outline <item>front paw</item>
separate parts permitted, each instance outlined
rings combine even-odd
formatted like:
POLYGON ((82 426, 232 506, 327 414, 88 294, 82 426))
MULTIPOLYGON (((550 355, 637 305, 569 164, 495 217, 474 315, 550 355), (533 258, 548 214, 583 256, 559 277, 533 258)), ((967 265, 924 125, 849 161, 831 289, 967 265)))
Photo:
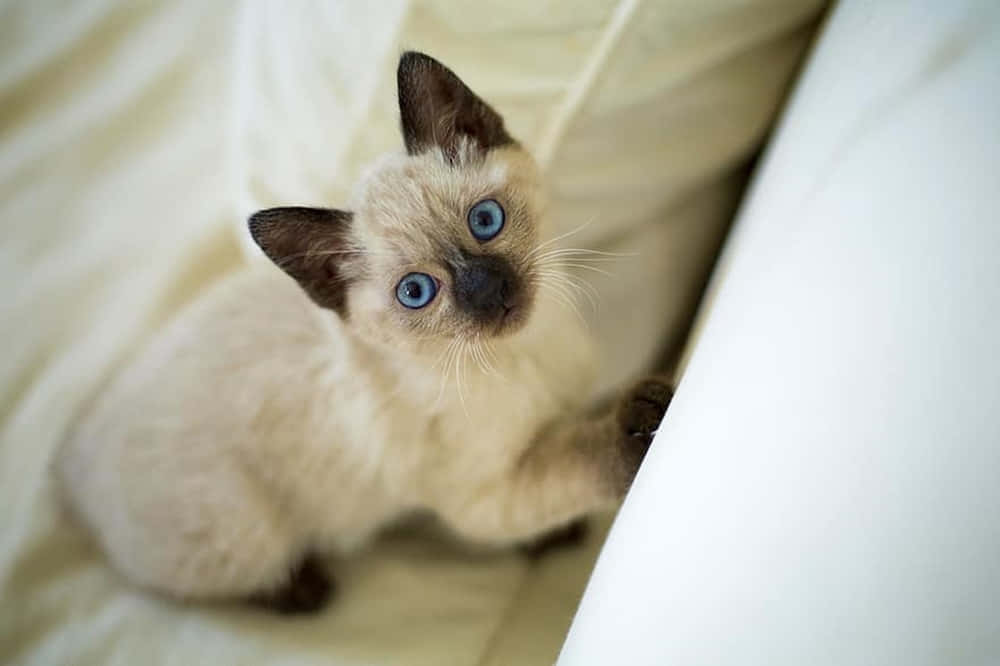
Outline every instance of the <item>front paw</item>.
POLYGON ((283 615, 298 615, 315 613, 323 609, 333 595, 335 588, 334 582, 327 573, 322 564, 314 555, 307 555, 291 572, 289 578, 281 587, 252 596, 250 601, 255 605, 283 615))
POLYGON ((673 392, 669 383, 653 376, 639 381, 622 399, 617 406, 615 416, 619 431, 619 443, 623 461, 627 489, 651 443, 654 435, 672 398, 673 392))
POLYGON ((560 527, 551 530, 537 537, 533 540, 519 546, 520 551, 531 559, 537 559, 553 551, 580 546, 587 536, 588 526, 584 518, 580 518, 560 527))

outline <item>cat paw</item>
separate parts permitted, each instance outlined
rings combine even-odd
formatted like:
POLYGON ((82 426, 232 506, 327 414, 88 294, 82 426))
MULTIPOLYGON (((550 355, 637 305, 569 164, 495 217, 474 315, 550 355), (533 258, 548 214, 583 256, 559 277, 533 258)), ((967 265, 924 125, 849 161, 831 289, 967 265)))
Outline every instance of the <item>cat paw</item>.
POLYGON ((554 551, 577 547, 581 545, 586 537, 588 530, 586 519, 580 518, 560 527, 551 530, 542 534, 531 541, 520 545, 519 549, 521 553, 532 559, 537 559, 554 551))
POLYGON ((673 395, 673 391, 669 383, 662 379, 650 376, 640 381, 631 388, 619 403, 615 415, 620 431, 620 440, 628 485, 645 455, 660 424, 673 395))
POLYGON ((307 556, 292 572, 288 580, 278 589, 254 596, 251 600, 253 604, 284 615, 299 615, 316 613, 324 608, 329 602, 335 590, 334 582, 326 572, 321 563, 315 556, 307 556))

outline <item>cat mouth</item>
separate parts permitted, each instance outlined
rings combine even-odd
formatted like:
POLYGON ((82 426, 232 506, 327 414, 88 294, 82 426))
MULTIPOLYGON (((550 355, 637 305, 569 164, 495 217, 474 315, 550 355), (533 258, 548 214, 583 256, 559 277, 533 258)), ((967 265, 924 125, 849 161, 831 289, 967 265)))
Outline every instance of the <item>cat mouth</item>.
POLYGON ((526 321, 528 309, 524 303, 519 303, 508 306, 504 305, 502 311, 497 318, 495 324, 492 328, 492 334, 496 337, 500 337, 512 334, 521 329, 526 321))
POLYGON ((496 328, 495 333, 499 335, 503 332, 505 326, 511 317, 511 313, 515 310, 515 306, 508 306, 504 305, 503 310, 496 328))

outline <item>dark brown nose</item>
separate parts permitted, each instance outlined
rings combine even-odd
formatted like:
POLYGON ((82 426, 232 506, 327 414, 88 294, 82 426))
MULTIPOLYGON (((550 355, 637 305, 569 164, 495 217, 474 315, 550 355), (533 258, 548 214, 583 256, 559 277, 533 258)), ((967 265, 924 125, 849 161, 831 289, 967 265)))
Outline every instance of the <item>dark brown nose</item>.
POLYGON ((517 277, 511 265, 503 258, 492 255, 474 255, 465 257, 461 263, 453 268, 454 290, 455 301, 458 308, 483 321, 492 321, 514 307, 518 288, 517 277))

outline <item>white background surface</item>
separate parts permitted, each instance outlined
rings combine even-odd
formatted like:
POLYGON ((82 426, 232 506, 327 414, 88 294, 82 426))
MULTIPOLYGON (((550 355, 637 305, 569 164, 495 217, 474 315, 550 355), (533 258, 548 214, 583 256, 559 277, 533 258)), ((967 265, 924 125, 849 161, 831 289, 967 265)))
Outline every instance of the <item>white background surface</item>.
POLYGON ((711 314, 670 412, 600 559, 559 661, 564 666, 587 664, 983 664, 1000 662, 1000 121, 1000 5, 993 2, 853 2, 836 9, 742 214, 711 314))

